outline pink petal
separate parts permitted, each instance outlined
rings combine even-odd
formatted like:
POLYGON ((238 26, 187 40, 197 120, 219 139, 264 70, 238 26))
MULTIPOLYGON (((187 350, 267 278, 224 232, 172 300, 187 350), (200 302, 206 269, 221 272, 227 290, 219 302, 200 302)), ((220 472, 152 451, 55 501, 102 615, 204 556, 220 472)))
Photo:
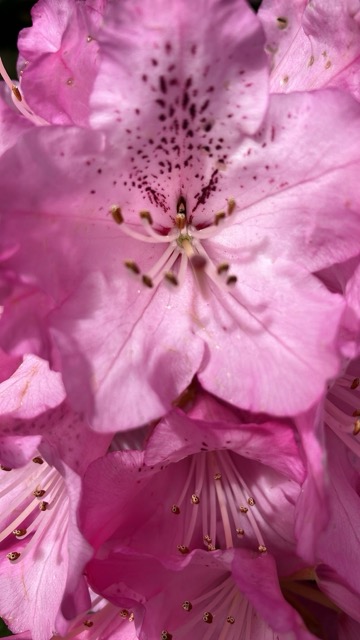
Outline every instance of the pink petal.
MULTIPOLYGON (((157 97, 168 103, 168 108, 173 106, 176 116, 182 121, 184 116, 193 119, 193 109, 202 112, 209 121, 219 117, 224 123, 229 114, 234 118, 233 125, 237 134, 241 130, 250 134, 255 132, 261 122, 267 105, 267 75, 266 58, 263 52, 263 36, 259 21, 243 0, 233 0, 225 4, 210 0, 190 5, 186 0, 175 1, 149 0, 134 2, 129 0, 120 4, 113 3, 109 5, 100 39, 102 60, 92 99, 92 108, 95 112, 92 122, 99 126, 118 121, 130 126, 136 107, 142 111, 145 105, 157 97), (177 107, 177 101, 171 99, 179 96, 182 106, 177 107), (142 46, 146 39, 147 47, 142 46)), ((160 138, 164 125, 151 119, 145 127, 154 139, 160 138)))
POLYGON ((314 0, 310 2, 299 0, 289 3, 284 0, 264 0, 258 15, 264 26, 267 38, 267 48, 272 60, 271 86, 273 91, 289 91, 310 90, 328 86, 339 87, 353 93, 356 98, 360 98, 359 86, 360 68, 360 46, 359 41, 360 27, 358 18, 355 14, 355 5, 346 0, 330 3, 325 0, 314 0))
POLYGON ((12 418, 32 418, 49 409, 57 406, 64 400, 65 392, 62 383, 60 374, 50 370, 47 362, 35 356, 27 355, 18 369, 14 372, 12 376, 0 384, 0 415, 11 415, 12 418))
POLYGON ((83 126, 87 124, 89 112, 89 99, 96 74, 98 59, 98 46, 96 36, 106 0, 89 0, 79 3, 72 0, 63 0, 60 4, 55 0, 39 0, 32 9, 33 26, 21 31, 18 42, 20 57, 19 65, 21 76, 21 89, 34 112, 49 122, 57 124, 77 124, 83 126))

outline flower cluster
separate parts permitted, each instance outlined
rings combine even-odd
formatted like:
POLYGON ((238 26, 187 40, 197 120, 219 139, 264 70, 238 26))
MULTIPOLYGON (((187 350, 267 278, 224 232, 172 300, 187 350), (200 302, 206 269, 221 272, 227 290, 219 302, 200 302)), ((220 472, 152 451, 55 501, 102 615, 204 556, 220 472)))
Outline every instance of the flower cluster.
POLYGON ((360 259, 360 0, 263 0, 258 15, 242 0, 38 0, 32 11, 33 25, 19 34, 19 81, 12 82, 0 60, 0 217, 0 483, 0 614, 12 632, 25 639, 138 640, 357 640, 360 636, 360 259))

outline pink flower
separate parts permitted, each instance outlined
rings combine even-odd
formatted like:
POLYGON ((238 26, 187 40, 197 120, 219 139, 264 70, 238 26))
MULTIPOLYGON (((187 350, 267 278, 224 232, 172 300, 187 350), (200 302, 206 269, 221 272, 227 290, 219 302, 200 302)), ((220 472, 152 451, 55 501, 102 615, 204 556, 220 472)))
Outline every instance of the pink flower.
MULTIPOLYGON (((259 558, 244 550, 216 552, 210 556, 206 552, 196 551, 181 572, 166 569, 151 556, 127 553, 123 549, 113 550, 107 548, 98 559, 92 560, 87 569, 90 582, 111 601, 120 606, 126 597, 137 600, 143 604, 146 613, 140 623, 139 640, 152 639, 166 640, 191 638, 203 638, 207 640, 216 640, 228 638, 239 638, 249 640, 260 637, 283 640, 291 637, 295 640, 310 640, 315 637, 307 631, 296 611, 284 600, 279 587, 275 564, 271 556, 267 554, 259 558)), ((135 625, 138 620, 135 613, 135 625)))
POLYGON ((259 12, 259 17, 264 27, 267 38, 266 48, 271 60, 271 90, 275 92, 310 90, 326 87, 336 87, 351 92, 359 101, 360 59, 360 8, 357 0, 338 0, 332 3, 325 0, 296 0, 292 2, 285 0, 263 0, 259 12))
POLYGON ((86 410, 95 429, 110 430, 121 414, 121 428, 133 427, 163 415, 197 372, 204 387, 227 401, 252 410, 286 415, 305 410, 321 397, 325 382, 338 372, 337 335, 343 309, 342 297, 329 294, 310 273, 358 253, 359 218, 356 208, 360 196, 358 185, 359 146, 354 132, 358 126, 359 108, 346 96, 324 93, 273 97, 261 129, 268 99, 266 64, 261 52, 263 41, 259 21, 242 2, 219 5, 209 0, 205 13, 199 4, 195 12, 182 3, 110 4, 98 40, 102 55, 91 99, 91 123, 106 132, 48 127, 31 130, 4 159, 1 168, 1 191, 6 213, 3 226, 3 250, 19 248, 6 262, 7 271, 48 295, 52 305, 44 335, 59 351, 65 387, 75 410, 86 410), (175 34, 171 26, 175 22, 183 27, 175 34), (22 175, 22 190, 18 190, 17 176, 22 175), (146 402, 136 400, 139 388, 146 402))
POLYGON ((94 462, 85 473, 83 497, 79 512, 82 531, 96 549, 112 535, 112 544, 126 545, 139 552, 153 554, 168 566, 177 566, 195 549, 205 549, 211 551, 236 547, 245 548, 264 553, 268 550, 276 556, 280 570, 284 575, 299 568, 299 561, 295 556, 295 541, 293 531, 294 509, 304 476, 304 470, 291 428, 279 422, 241 424, 237 416, 204 394, 197 402, 193 418, 176 409, 156 426, 147 443, 144 452, 127 451, 110 454, 94 462), (97 526, 100 518, 102 527, 97 526))
POLYGON ((55 629, 63 634, 68 628, 67 618, 75 615, 89 606, 88 589, 81 576, 84 565, 92 556, 92 549, 78 529, 76 512, 81 495, 81 477, 92 460, 105 453, 109 443, 109 437, 91 432, 82 419, 63 404, 31 420, 8 420, 1 438, 1 444, 5 443, 5 453, 8 460, 14 459, 19 464, 20 451, 22 458, 32 456, 30 460, 17 469, 2 465, 1 470, 2 478, 0 502, 0 538, 1 542, 0 563, 0 610, 9 627, 15 632, 30 630, 33 640, 49 640, 55 629))

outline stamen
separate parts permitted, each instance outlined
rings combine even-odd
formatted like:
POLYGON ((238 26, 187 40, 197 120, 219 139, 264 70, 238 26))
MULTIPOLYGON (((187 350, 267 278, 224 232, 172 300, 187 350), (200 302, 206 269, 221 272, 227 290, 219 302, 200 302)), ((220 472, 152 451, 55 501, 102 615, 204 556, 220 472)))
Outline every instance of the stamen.
POLYGON ((8 74, 0 57, 0 74, 11 92, 12 101, 14 105, 18 111, 35 125, 49 125, 49 123, 41 117, 34 114, 34 113, 27 104, 18 87, 13 83, 8 74))
POLYGON ((41 497, 45 495, 46 491, 42 489, 37 488, 33 491, 33 495, 36 497, 41 497))
POLYGON ((13 94, 14 94, 15 98, 20 102, 22 101, 22 96, 17 86, 13 85, 12 85, 11 89, 13 94))
POLYGON ((32 461, 37 464, 43 464, 44 462, 44 460, 39 456, 37 456, 33 458, 32 461))
POLYGON ((19 558, 21 554, 19 553, 21 552, 9 552, 6 557, 12 562, 13 562, 19 558))
POLYGON ((177 278, 173 272, 166 272, 164 278, 173 285, 177 287, 179 283, 177 278))
POLYGON ((221 221, 225 219, 226 215, 225 216, 225 212, 220 212, 215 215, 214 222, 215 226, 218 226, 221 221))
POLYGON ((116 224, 123 224, 124 220, 122 214, 120 206, 114 205, 110 207, 110 212, 116 224))
POLYGON ((19 537, 25 536, 27 533, 27 529, 14 529, 12 532, 14 536, 19 537))
POLYGON ((12 471, 13 470, 9 467, 5 467, 7 466, 0 465, 0 470, 10 472, 8 471, 12 471))
POLYGON ((220 275, 224 273, 228 272, 229 268, 230 268, 229 264, 224 262, 224 263, 219 264, 216 269, 218 274, 220 275))
POLYGON ((145 275, 143 275, 142 278, 142 282, 149 288, 153 288, 154 285, 152 280, 149 276, 145 275))
POLYGON ((140 211, 140 214, 139 214, 142 221, 144 221, 150 225, 154 224, 153 223, 153 221, 151 215, 149 211, 140 211))
POLYGON ((235 209, 236 205, 236 203, 234 199, 233 198, 229 198, 228 200, 227 215, 230 216, 231 216, 235 209))
POLYGON ((49 503, 45 501, 41 501, 43 502, 40 502, 39 507, 40 511, 46 511, 49 504, 49 503))
POLYGON ((132 260, 127 260, 123 263, 126 267, 128 269, 134 273, 134 274, 139 275, 140 273, 140 269, 136 263, 132 260))

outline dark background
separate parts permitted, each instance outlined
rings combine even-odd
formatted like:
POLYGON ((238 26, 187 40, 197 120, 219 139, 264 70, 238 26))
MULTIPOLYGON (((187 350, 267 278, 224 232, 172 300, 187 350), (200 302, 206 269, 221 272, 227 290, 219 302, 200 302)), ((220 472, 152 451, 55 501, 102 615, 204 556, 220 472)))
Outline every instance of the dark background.
MULTIPOLYGON (((15 79, 16 77, 17 41, 18 32, 23 28, 31 25, 30 9, 35 4, 35 0, 0 0, 0 55, 10 76, 15 79)), ((250 3, 256 10, 262 1, 260 0, 249 0, 250 3)))

